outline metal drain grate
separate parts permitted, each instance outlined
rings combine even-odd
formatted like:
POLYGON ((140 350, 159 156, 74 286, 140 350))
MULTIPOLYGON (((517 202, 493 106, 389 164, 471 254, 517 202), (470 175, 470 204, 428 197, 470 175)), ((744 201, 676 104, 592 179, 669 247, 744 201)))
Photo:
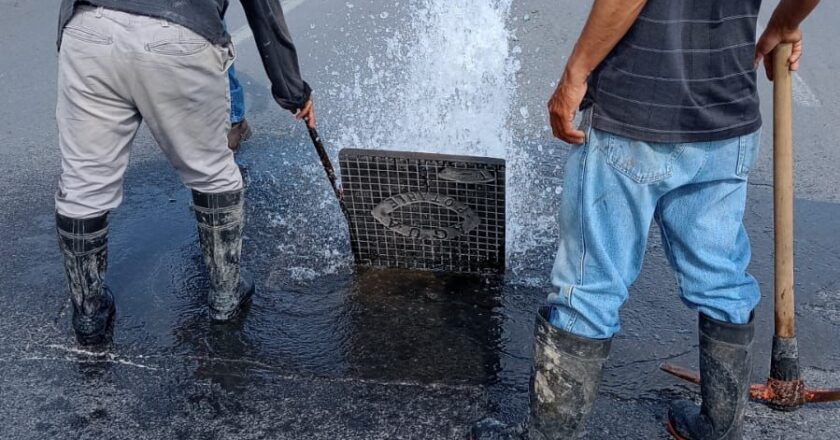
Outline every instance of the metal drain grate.
POLYGON ((469 273, 477 273, 503 270, 505 261, 505 161, 500 159, 388 151, 345 149, 339 155, 345 200, 348 207, 352 247, 357 264, 375 267, 387 267, 469 273))

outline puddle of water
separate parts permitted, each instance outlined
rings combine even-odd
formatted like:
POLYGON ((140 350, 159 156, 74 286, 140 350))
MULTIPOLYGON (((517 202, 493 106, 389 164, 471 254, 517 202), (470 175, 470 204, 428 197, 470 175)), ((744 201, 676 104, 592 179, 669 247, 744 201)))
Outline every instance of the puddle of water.
MULTIPOLYGON (((343 231, 344 224, 331 225, 339 216, 311 215, 320 208, 300 203, 321 189, 300 187, 294 198, 279 199, 274 195, 282 194, 284 183, 266 178, 249 181, 249 227, 244 257, 246 266, 265 282, 250 314, 245 330, 259 335, 261 357, 283 362, 293 371, 371 379, 467 384, 505 383, 515 376, 518 387, 526 383, 529 358, 533 311, 544 294, 500 277, 486 278, 401 270, 366 270, 354 268, 345 231, 337 241, 339 258, 334 258, 329 247, 335 237, 324 231, 343 231), (281 221, 263 211, 283 212, 281 221), (266 243, 282 243, 288 239, 287 244, 271 246, 266 243)), ((285 177, 293 181, 305 180, 305 171, 285 177)))
MULTIPOLYGON (((544 296, 545 271, 503 279, 486 280, 403 271, 354 271, 343 221, 324 189, 322 171, 314 166, 293 167, 281 177, 275 175, 270 164, 297 160, 281 152, 282 157, 249 165, 249 240, 256 245, 246 246, 246 263, 266 282, 244 329, 259 346, 259 358, 283 363, 294 371, 369 379, 494 385, 501 398, 512 388, 521 391, 527 387, 533 312, 544 296), (311 200, 330 201, 325 206, 311 200)), ((552 229, 553 217, 539 210, 551 208, 541 197, 556 198, 557 194, 530 194, 540 169, 530 169, 529 145, 515 143, 511 120, 516 92, 517 52, 509 26, 510 0, 426 0, 403 5, 406 20, 395 29, 388 20, 373 20, 371 33, 384 40, 384 45, 352 46, 354 57, 345 66, 328 68, 353 74, 331 75, 333 106, 330 114, 340 114, 340 125, 327 133, 334 158, 341 147, 420 151, 505 158, 518 177, 508 181, 508 250, 520 256, 529 248, 554 245, 545 232, 552 229)), ((511 272, 544 266, 522 258, 509 262, 511 272)))

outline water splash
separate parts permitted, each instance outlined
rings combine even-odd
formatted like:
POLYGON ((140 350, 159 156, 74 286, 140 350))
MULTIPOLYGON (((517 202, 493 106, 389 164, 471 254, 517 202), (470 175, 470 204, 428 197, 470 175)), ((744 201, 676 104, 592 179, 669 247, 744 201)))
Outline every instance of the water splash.
MULTIPOLYGON (((534 132, 534 127, 527 127, 516 136, 517 124, 529 123, 528 107, 517 105, 517 76, 522 49, 514 44, 516 38, 510 26, 516 21, 511 15, 511 0, 421 0, 404 5, 406 18, 392 28, 393 21, 381 16, 366 23, 369 35, 374 36, 362 50, 357 46, 345 48, 352 54, 341 71, 349 72, 343 81, 339 80, 329 93, 339 108, 341 123, 332 133, 331 144, 339 148, 387 149, 498 157, 507 160, 508 229, 507 234, 508 268, 520 276, 523 269, 532 270, 530 284, 545 284, 544 268, 532 262, 535 249, 552 245, 556 236, 556 221, 553 214, 558 185, 553 183, 550 193, 544 193, 545 167, 535 167, 536 161, 547 161, 540 144, 535 146, 539 151, 532 156, 535 140, 524 136, 534 132), (349 59, 365 61, 356 64, 349 59)), ((342 78, 335 70, 333 76, 342 78)))
POLYGON ((352 83, 341 86, 338 96, 341 102, 356 106, 347 110, 335 144, 342 148, 369 148, 437 152, 502 157, 507 157, 512 143, 509 121, 515 93, 515 74, 519 66, 512 56, 511 37, 507 24, 511 0, 424 0, 412 6, 410 22, 401 30, 396 30, 387 38, 385 50, 368 56, 365 65, 354 66, 352 83))

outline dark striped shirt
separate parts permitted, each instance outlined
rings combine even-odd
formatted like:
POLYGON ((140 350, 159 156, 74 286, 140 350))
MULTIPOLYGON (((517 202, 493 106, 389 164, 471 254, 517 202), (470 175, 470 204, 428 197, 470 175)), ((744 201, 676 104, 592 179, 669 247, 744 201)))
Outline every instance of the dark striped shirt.
POLYGON ((761 127, 755 72, 753 65, 757 16, 762 0, 649 0, 631 29, 590 77, 588 93, 581 108, 593 107, 593 126, 604 131, 644 141, 673 143, 721 140, 753 132, 761 127))

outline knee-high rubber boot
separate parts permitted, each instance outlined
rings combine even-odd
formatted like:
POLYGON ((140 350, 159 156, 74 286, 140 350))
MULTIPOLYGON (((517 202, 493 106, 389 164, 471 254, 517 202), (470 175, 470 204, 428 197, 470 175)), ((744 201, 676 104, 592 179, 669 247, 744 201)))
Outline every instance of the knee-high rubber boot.
POLYGON ((699 407, 692 402, 680 401, 673 404, 669 412, 669 432, 677 438, 684 440, 737 440, 743 438, 743 416, 748 401, 752 360, 752 346, 754 331, 753 318, 747 325, 732 324, 715 320, 700 313, 699 320, 701 391, 702 403, 699 407))
POLYGON ((209 272, 210 287, 209 302, 210 319, 214 321, 226 321, 231 319, 240 311, 254 293, 254 285, 241 275, 240 262, 244 221, 243 190, 213 194, 193 191, 193 203, 198 225, 199 239, 203 254, 205 264, 209 272))
POLYGON ((103 280, 107 267, 107 214, 95 218, 85 219, 73 219, 56 213, 56 222, 59 244, 64 260, 64 266, 73 306, 72 322, 77 340, 82 345, 90 346, 106 344, 111 340, 115 308, 113 297, 103 280))
POLYGON ((585 423, 595 401, 602 377, 603 366, 609 354, 612 339, 598 340, 580 337, 556 328, 547 321, 549 308, 543 307, 536 318, 534 357, 530 388, 530 418, 527 426, 507 427, 491 419, 485 419, 474 426, 469 438, 476 440, 572 440, 578 438, 585 427, 585 423))

